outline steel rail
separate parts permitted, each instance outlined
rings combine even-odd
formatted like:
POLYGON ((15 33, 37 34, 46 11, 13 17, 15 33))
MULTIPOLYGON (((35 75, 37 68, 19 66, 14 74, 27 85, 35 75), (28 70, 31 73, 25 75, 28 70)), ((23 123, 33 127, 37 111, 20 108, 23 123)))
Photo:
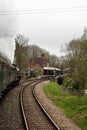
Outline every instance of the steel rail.
POLYGON ((26 130, 29 130, 28 122, 27 121, 24 109, 23 100, 23 93, 25 88, 29 85, 35 82, 36 81, 32 81, 30 82, 21 89, 20 94, 20 105, 23 118, 24 124, 26 130))
POLYGON ((40 107, 43 111, 50 121, 54 126, 57 130, 61 130, 52 118, 48 113, 41 103, 40 102, 37 96, 36 97, 35 88, 34 90, 35 86, 39 83, 36 83, 33 87, 33 91, 32 92, 35 99, 39 105, 40 107))

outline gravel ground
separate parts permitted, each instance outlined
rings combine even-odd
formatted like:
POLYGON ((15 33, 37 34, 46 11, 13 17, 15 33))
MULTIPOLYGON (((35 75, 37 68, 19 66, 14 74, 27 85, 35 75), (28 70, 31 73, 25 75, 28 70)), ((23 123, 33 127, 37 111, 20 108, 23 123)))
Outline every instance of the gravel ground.
POLYGON ((47 83, 47 81, 46 81, 42 83, 41 83, 35 87, 35 91, 38 97, 47 111, 51 116, 53 118, 55 122, 61 129, 66 130, 82 130, 77 126, 75 125, 73 121, 69 118, 65 116, 65 115, 61 109, 53 105, 51 100, 47 98, 43 90, 43 85, 47 83))
POLYGON ((0 130, 24 130, 24 128, 22 124, 23 124, 21 115, 20 111, 19 100, 19 94, 21 87, 22 86, 19 86, 15 87, 9 92, 8 93, 4 98, 3 101, 0 102, 0 130))

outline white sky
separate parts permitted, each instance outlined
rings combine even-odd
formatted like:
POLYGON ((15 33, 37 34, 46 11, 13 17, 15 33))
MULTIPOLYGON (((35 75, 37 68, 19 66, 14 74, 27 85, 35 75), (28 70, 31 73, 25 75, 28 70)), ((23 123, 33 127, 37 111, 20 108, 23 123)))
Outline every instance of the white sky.
POLYGON ((29 43, 30 44, 35 44, 46 50, 50 52, 50 54, 54 54, 58 56, 62 55, 61 54, 60 49, 61 51, 61 46, 73 39, 76 38, 81 37, 82 34, 85 27, 87 27, 87 0, 40 0, 7 0, 9 1, 4 0, 0 0, 0 45, 0 51, 5 52, 5 53, 11 60, 12 62, 13 58, 14 46, 15 45, 14 40, 15 35, 19 33, 23 35, 28 36, 30 40, 29 43), (2 11, 16 11, 16 15, 11 12, 10 16, 8 12, 7 13, 7 15, 3 15, 3 12, 1 12, 2 11), (18 15, 18 10, 21 10, 18 15), (39 11, 37 10, 34 9, 39 9, 39 11), (53 9, 58 8, 55 10, 53 9))

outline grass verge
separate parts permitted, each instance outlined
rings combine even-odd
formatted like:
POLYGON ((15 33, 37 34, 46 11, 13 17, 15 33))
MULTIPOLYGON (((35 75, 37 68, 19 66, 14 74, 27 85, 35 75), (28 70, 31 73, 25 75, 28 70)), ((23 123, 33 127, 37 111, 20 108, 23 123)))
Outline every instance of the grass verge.
POLYGON ((53 101, 53 105, 54 104, 62 109, 63 109, 64 113, 69 117, 73 119, 76 124, 83 130, 87 130, 87 97, 85 96, 79 97, 77 96, 73 96, 66 92, 62 91, 61 87, 58 84, 53 82, 50 82, 44 86, 44 91, 49 98, 53 101))

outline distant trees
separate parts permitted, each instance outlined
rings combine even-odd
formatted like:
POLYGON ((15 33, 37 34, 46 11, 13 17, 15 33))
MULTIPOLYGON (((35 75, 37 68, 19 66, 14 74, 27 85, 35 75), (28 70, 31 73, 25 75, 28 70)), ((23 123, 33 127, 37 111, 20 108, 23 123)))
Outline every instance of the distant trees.
POLYGON ((55 67, 59 67, 60 65, 59 57, 58 57, 55 55, 49 55, 49 66, 55 67))
POLYGON ((29 57, 40 57, 43 52, 46 56, 50 55, 48 54, 50 53, 36 45, 28 45, 28 51, 29 57))
POLYGON ((15 41, 16 44, 15 47, 16 45, 15 50, 15 56, 14 57, 15 61, 21 72, 25 71, 28 65, 28 56, 29 58, 28 53, 28 47, 27 49, 28 45, 28 38, 24 36, 19 34, 19 35, 16 36, 15 41))
POLYGON ((37 59, 37 57, 39 57, 44 53, 46 58, 50 59, 49 60, 49 66, 52 66, 60 68, 64 70, 66 68, 70 69, 69 70, 69 76, 73 79, 73 83, 77 85, 79 89, 83 90, 81 89, 87 88, 87 29, 84 29, 84 32, 81 38, 77 39, 75 39, 69 42, 66 46, 66 55, 61 57, 57 57, 56 55, 51 55, 45 50, 36 45, 28 45, 28 38, 27 38, 22 35, 17 35, 15 39, 16 46, 15 51, 15 59, 16 63, 20 70, 22 72, 26 70, 29 64, 29 58, 33 57, 37 59))
MULTIPOLYGON (((49 52, 44 49, 43 49, 36 45, 28 45, 28 40, 29 42, 28 38, 22 35, 18 34, 17 36, 16 34, 15 41, 15 52, 14 61, 17 65, 18 66, 20 71, 23 72, 25 72, 29 66, 30 62, 29 64, 30 59, 29 61, 30 58, 37 59, 38 56, 39 57, 43 56, 41 55, 44 54, 45 56, 45 57, 49 62, 48 66, 51 66, 61 68, 61 63, 62 65, 61 59, 55 55, 50 55, 49 52)), ((38 57, 38 60, 39 60, 40 59, 38 57)), ((45 62, 45 61, 46 60, 42 61, 45 62)), ((38 63, 40 62, 38 61, 38 63)))
POLYGON ((18 34, 15 38, 15 52, 14 61, 19 68, 19 69, 21 72, 25 72, 28 68, 30 63, 29 64, 29 59, 32 58, 34 59, 38 57, 42 57, 41 56, 43 52, 47 58, 49 54, 46 50, 45 50, 36 45, 28 45, 28 38, 24 36, 19 34, 19 36, 18 34))
POLYGON ((66 45, 66 49, 67 55, 66 54, 67 60, 67 65, 70 71, 70 75, 73 79, 76 84, 78 84, 79 89, 82 89, 87 88, 87 31, 85 28, 83 36, 79 39, 73 40, 66 45))

